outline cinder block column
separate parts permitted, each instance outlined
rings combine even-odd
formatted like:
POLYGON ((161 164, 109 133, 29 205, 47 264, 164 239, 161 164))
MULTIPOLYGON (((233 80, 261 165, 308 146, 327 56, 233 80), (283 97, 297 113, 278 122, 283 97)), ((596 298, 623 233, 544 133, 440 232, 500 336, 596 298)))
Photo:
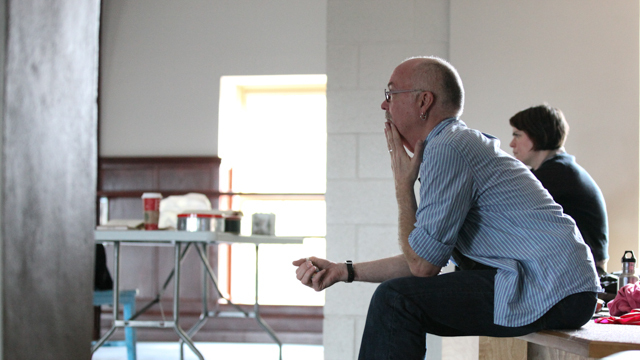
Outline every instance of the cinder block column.
MULTIPOLYGON (((449 0, 401 0, 397 1, 363 0, 351 1, 329 0, 327 15, 327 73, 328 77, 327 98, 328 163, 327 172, 327 257, 334 261, 365 261, 398 254, 397 229, 397 213, 391 169, 383 130, 385 118, 380 106, 384 98, 383 91, 394 68, 407 57, 419 55, 434 55, 447 58, 449 46, 449 0)), ((376 284, 355 283, 351 284, 337 284, 328 290, 326 296, 324 332, 325 360, 341 360, 357 358, 368 305, 376 284)))

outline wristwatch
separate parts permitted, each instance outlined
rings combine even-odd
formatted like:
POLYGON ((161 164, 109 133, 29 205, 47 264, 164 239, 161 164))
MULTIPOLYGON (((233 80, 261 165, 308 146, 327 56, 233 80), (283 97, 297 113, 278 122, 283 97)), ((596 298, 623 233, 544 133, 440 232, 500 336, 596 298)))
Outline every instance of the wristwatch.
POLYGON ((353 264, 351 260, 348 260, 344 263, 346 263, 348 274, 348 278, 346 282, 349 283, 353 282, 355 275, 353 267, 353 264))

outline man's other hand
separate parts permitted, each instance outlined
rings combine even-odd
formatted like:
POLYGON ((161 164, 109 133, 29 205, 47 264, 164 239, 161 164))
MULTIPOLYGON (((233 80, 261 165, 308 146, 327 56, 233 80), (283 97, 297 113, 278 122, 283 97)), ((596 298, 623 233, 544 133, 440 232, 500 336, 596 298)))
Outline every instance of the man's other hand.
POLYGON ((346 281, 348 277, 346 266, 346 264, 339 264, 327 260, 314 257, 310 257, 293 261, 293 265, 297 267, 296 272, 296 277, 302 284, 310 287, 317 291, 321 291, 331 286, 339 281, 346 281))

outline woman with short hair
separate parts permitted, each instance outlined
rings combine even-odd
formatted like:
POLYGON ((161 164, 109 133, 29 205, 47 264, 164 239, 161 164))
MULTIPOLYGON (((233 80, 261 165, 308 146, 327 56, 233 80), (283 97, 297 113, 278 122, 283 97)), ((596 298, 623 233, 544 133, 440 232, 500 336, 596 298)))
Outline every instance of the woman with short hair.
POLYGON ((556 202, 563 207, 563 212, 573 218, 586 244, 590 247, 599 274, 606 273, 606 263, 608 259, 608 225, 605 201, 600 189, 589 173, 575 161, 575 157, 565 152, 564 145, 569 131, 569 127, 561 110, 545 104, 523 110, 514 115, 509 121, 513 129, 513 139, 509 145, 513 149, 514 157, 530 167, 533 173, 547 190, 556 202))

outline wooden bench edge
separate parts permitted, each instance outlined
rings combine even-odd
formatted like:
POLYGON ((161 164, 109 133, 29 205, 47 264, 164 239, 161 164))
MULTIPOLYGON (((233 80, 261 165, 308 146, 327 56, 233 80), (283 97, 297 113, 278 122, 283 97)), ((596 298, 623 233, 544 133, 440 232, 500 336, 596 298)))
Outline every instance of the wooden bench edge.
POLYGON ((602 358, 622 351, 633 350, 640 350, 640 343, 635 344, 627 342, 607 341, 591 340, 579 338, 565 332, 559 331, 546 330, 518 337, 519 339, 542 346, 554 348, 581 356, 591 358, 602 358))

